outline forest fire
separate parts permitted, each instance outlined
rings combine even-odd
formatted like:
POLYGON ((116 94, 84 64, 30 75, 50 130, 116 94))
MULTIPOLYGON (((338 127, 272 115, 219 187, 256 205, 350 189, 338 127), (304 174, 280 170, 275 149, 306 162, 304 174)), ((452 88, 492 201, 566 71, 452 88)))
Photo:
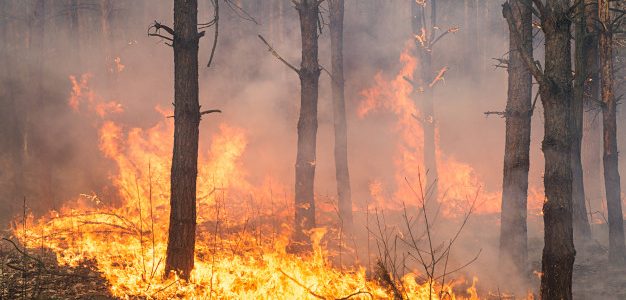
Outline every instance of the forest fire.
MULTIPOLYGON (((333 299, 338 297, 371 298, 386 298, 392 295, 387 287, 367 276, 365 268, 357 266, 345 269, 332 264, 326 236, 327 228, 318 228, 311 234, 315 249, 308 259, 286 252, 291 228, 289 210, 278 210, 272 207, 289 203, 272 204, 270 189, 281 190, 280 183, 272 181, 274 186, 254 186, 247 181, 245 168, 239 160, 245 153, 247 138, 244 130, 223 124, 212 140, 209 152, 200 156, 198 183, 198 222, 200 230, 196 246, 196 264, 189 281, 174 278, 163 278, 163 263, 167 241, 167 228, 169 212, 169 178, 172 125, 167 119, 171 112, 157 108, 164 120, 150 129, 129 128, 106 119, 106 115, 95 111, 91 112, 103 118, 99 131, 100 149, 103 155, 115 162, 118 171, 110 177, 120 197, 120 204, 105 203, 96 196, 84 196, 41 218, 29 217, 24 227, 17 226, 13 233, 29 248, 45 247, 55 253, 60 264, 74 266, 92 262, 109 283, 112 294, 119 297, 146 297, 152 299, 170 299, 174 297, 188 299, 211 298, 264 298, 270 295, 281 295, 286 298, 315 298, 333 299)), ((436 283, 418 282, 418 274, 409 272, 401 279, 407 298, 415 299, 478 299, 474 283, 468 288, 467 296, 456 296, 452 290, 458 284, 467 284, 464 280, 451 282, 442 287, 436 283)), ((79 85, 74 77, 69 77, 73 87, 69 104, 73 109, 83 102, 98 108, 97 94, 89 88, 90 75, 83 75, 79 85)))
POLYGON ((105 0, 0 0, 0 249, 0 299, 379 299, 412 300, 626 299, 626 244, 624 221, 624 165, 618 151, 626 146, 623 131, 626 121, 618 105, 626 83, 626 2, 608 0, 474 1, 442 0, 213 0, 127 1, 105 0))

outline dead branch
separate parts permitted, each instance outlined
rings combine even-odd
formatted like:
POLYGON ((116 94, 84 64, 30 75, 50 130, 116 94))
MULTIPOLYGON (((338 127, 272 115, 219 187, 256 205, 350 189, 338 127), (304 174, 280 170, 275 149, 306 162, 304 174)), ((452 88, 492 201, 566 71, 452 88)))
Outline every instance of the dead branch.
POLYGON ((278 269, 278 271, 291 280, 299 286, 303 288, 313 296, 319 299, 326 299, 326 297, 320 295, 314 292, 309 288, 304 285, 297 280, 280 269, 278 269))
POLYGON ((268 51, 274 56, 282 62, 288 67, 297 73, 300 74, 300 70, 295 67, 280 56, 274 49, 264 38, 262 35, 258 34, 259 39, 268 47, 268 51))
MULTIPOLYGON (((514 22, 512 13, 512 9, 508 2, 504 2, 502 13, 508 24, 512 36, 516 41, 517 47, 519 52, 523 59, 526 65, 529 70, 533 75, 538 82, 543 82, 543 72, 540 68, 537 62, 532 59, 531 53, 529 53, 523 49, 522 44, 522 39, 519 30, 514 22)), ((543 5, 537 5, 539 11, 543 11, 543 5)), ((541 3, 541 0, 533 0, 533 1, 541 3)))
POLYGON ((444 81, 445 83, 445 79, 444 76, 447 71, 449 68, 446 66, 442 68, 437 75, 429 85, 430 89, 431 88, 439 81, 444 81))
POLYGON ((200 115, 202 115, 214 113, 222 113, 222 111, 218 109, 213 109, 211 110, 207 110, 200 112, 200 115))
POLYGON ((214 20, 213 18, 214 25, 214 38, 210 56, 207 64, 207 68, 209 68, 210 67, 213 60, 218 41, 219 29, 219 1, 221 0, 212 0, 212 1, 214 8, 214 20))

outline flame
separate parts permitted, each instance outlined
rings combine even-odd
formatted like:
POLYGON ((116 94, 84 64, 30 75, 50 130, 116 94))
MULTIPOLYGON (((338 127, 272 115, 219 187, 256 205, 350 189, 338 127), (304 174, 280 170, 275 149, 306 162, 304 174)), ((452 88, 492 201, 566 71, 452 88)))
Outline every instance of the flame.
MULTIPOLYGON (((412 85, 413 75, 419 64, 416 58, 411 55, 415 46, 409 42, 401 54, 399 59, 401 67, 398 73, 390 80, 386 80, 381 71, 376 74, 373 86, 360 92, 363 98, 357 110, 358 117, 363 118, 375 112, 384 111, 393 113, 397 119, 393 131, 399 138, 394 156, 396 191, 392 197, 384 197, 381 192, 383 188, 378 180, 370 184, 370 193, 376 205, 388 209, 397 210, 402 208, 402 202, 409 204, 417 205, 416 201, 415 190, 419 191, 420 175, 425 171, 419 167, 423 164, 423 130, 420 122, 433 122, 424 119, 412 98, 413 94, 420 91, 415 91, 412 85), (406 181, 415 186, 409 186, 406 181)), ((441 197, 440 201, 442 205, 441 210, 444 216, 454 218, 465 214, 469 209, 476 193, 485 184, 471 165, 458 160, 453 156, 442 151, 439 146, 439 134, 436 128, 436 156, 439 176, 438 181, 441 197)), ((501 193, 481 190, 474 213, 485 214, 499 213, 501 204, 501 193)), ((544 193, 539 189, 531 188, 529 192, 529 208, 540 211, 544 193)), ((431 85, 443 79, 443 75, 448 68, 442 68, 431 85)))
MULTIPOLYGON (((246 152, 247 132, 243 129, 222 122, 213 136, 207 152, 200 152, 197 189, 198 225, 195 264, 189 281, 163 277, 169 217, 169 193, 173 122, 166 118, 172 112, 156 107, 164 118, 151 128, 131 128, 107 119, 108 114, 100 114, 97 110, 87 109, 104 119, 99 124, 99 147, 103 155, 115 163, 116 169, 110 178, 119 198, 117 202, 91 195, 81 196, 59 210, 37 219, 30 215, 25 230, 14 230, 14 234, 28 247, 47 247, 56 253, 59 264, 74 266, 91 262, 110 284, 110 292, 115 296, 123 298, 170 299, 174 298, 201 299, 214 297, 230 299, 264 299, 276 297, 291 299, 352 297, 357 298, 391 298, 389 291, 376 281, 367 278, 364 267, 338 268, 332 265, 328 248, 327 228, 316 228, 311 234, 315 251, 308 257, 287 254, 286 248, 291 230, 291 208, 288 203, 275 205, 272 190, 287 190, 280 182, 268 176, 260 185, 251 183, 242 159, 246 152)), ((416 272, 410 272, 400 279, 410 299, 440 299, 437 291, 446 291, 446 299, 464 299, 452 293, 453 283, 441 286, 434 282, 418 283, 416 272)), ((77 113, 82 106, 95 107, 102 101, 87 85, 92 75, 83 75, 80 80, 71 76, 72 89, 69 104, 77 113)), ((397 126, 416 126, 409 115, 417 112, 408 98, 393 97, 399 101, 391 106, 404 122, 397 126)), ((417 162, 417 153, 406 148, 403 162, 417 162)), ((397 95, 408 93, 410 88, 396 81, 397 95)), ((412 139, 410 146, 416 147, 420 144, 412 139)), ((468 299, 479 299, 471 291, 468 299)), ((382 192, 382 184, 372 187, 382 192)), ((414 63, 407 54, 407 63, 414 63)))

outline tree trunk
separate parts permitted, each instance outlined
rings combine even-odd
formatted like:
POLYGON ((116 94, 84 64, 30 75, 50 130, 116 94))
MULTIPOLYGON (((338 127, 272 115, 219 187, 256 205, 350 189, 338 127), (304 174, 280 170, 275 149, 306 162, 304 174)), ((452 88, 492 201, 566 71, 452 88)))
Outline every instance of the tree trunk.
POLYGON ((425 89, 418 100, 418 93, 414 93, 416 96, 415 102, 421 102, 420 109, 421 124, 423 129, 424 146, 424 167, 426 171, 426 187, 429 192, 427 198, 437 201, 438 197, 438 174, 436 158, 436 121, 434 115, 434 99, 433 87, 428 87, 433 79, 434 72, 432 66, 432 51, 430 43, 433 36, 432 32, 437 25, 436 14, 436 0, 431 0, 429 3, 431 8, 430 21, 430 28, 425 28, 427 22, 425 18, 426 14, 423 11, 425 7, 412 0, 412 28, 414 35, 419 36, 424 31, 428 40, 425 46, 416 41, 416 57, 418 58, 419 64, 414 77, 419 85, 425 89))
POLYGON ((586 31, 586 14, 584 5, 578 5, 578 16, 575 28, 575 70, 574 93, 572 104, 572 122, 571 126, 572 134, 572 146, 571 150, 572 170, 572 182, 573 224, 574 236, 577 242, 576 244, 582 246, 591 240, 591 230, 588 218, 584 186, 583 175, 582 159, 581 155, 583 130, 584 106, 585 83, 588 73, 585 62, 587 51, 585 43, 586 31))
POLYGON ((545 132, 542 147, 545 159, 544 183, 546 198, 543 206, 544 220, 544 247, 542 257, 541 299, 572 299, 572 275, 575 252, 573 241, 572 214, 572 172, 570 155, 572 142, 570 126, 571 122, 572 76, 570 30, 571 24, 568 12, 570 8, 570 0, 548 0, 542 14, 541 22, 545 37, 545 72, 543 77, 540 81, 540 93, 544 109, 544 126, 545 132))
POLYGON ((347 140, 347 129, 344 86, 343 55, 343 30, 344 8, 344 0, 330 0, 330 24, 331 46, 332 82, 333 107, 335 140, 334 150, 336 173, 339 214, 342 221, 343 228, 348 231, 352 230, 353 218, 349 171, 348 167, 347 140))
POLYGON ((301 85, 301 102, 298 126, 297 156, 295 170, 295 224, 292 242, 294 251, 307 250, 312 246, 308 232, 315 227, 314 181, 316 161, 316 136, 318 124, 317 119, 318 85, 320 70, 318 62, 318 36, 317 29, 318 23, 319 5, 317 0, 302 0, 295 5, 300 19, 302 50, 302 59, 299 74, 301 85))
POLYGON ((622 207, 621 204, 621 194, 620 177, 618 167, 617 133, 616 114, 617 105, 614 93, 614 78, 611 21, 609 6, 609 0, 598 0, 599 17, 600 21, 603 25, 600 31, 599 42, 599 47, 601 70, 601 86, 603 125, 603 143, 604 147, 603 158, 605 185, 609 227, 609 261, 613 263, 623 263, 626 257, 626 249, 624 235, 622 207))
POLYGON ((172 271, 177 272, 183 278, 188 279, 194 264, 194 253, 196 222, 196 188, 200 110, 198 96, 198 42, 200 36, 197 31, 197 0, 174 0, 174 38, 175 100, 174 122, 175 126, 173 154, 171 172, 171 186, 169 235, 166 258, 165 272, 166 276, 172 271))
POLYGON ((532 76, 529 70, 525 66, 519 50, 519 46, 532 56, 533 49, 532 42, 532 10, 521 2, 525 0, 508 0, 512 8, 513 18, 521 36, 521 45, 514 34, 510 34, 508 73, 508 96, 506 112, 506 136, 504 162, 500 241, 500 260, 504 270, 509 270, 511 276, 527 276, 527 204, 529 161, 531 130, 532 102, 532 76))
POLYGON ((584 0, 585 5, 586 33, 584 40, 584 68, 586 75, 585 80, 583 128, 584 131, 582 139, 582 159, 584 176, 585 192, 585 196, 588 200, 588 203, 601 203, 604 197, 602 167, 602 136, 601 121, 599 117, 599 110, 598 99, 600 99, 600 90, 598 40, 598 35, 596 26, 598 11, 597 0, 584 0))

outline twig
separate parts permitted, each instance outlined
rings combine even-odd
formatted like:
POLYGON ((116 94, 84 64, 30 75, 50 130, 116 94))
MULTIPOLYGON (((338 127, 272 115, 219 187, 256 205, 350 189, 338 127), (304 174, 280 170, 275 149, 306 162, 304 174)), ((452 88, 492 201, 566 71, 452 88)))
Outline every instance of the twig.
POLYGON ((221 0, 212 0, 212 1, 214 8, 214 20, 213 18, 214 24, 214 38, 210 56, 207 64, 207 68, 209 68, 210 67, 213 60, 218 41, 219 27, 219 1, 221 0))
POLYGON ((265 39, 261 34, 258 34, 259 39, 268 47, 268 51, 274 56, 282 62, 291 69, 297 73, 300 74, 300 70, 295 67, 280 56, 275 50, 265 39))
POLYGON ((277 270, 282 273, 285 276, 290 279, 299 286, 303 288, 308 292, 315 297, 319 299, 326 299, 326 297, 320 295, 314 292, 309 288, 304 285, 297 280, 280 269, 277 270))

